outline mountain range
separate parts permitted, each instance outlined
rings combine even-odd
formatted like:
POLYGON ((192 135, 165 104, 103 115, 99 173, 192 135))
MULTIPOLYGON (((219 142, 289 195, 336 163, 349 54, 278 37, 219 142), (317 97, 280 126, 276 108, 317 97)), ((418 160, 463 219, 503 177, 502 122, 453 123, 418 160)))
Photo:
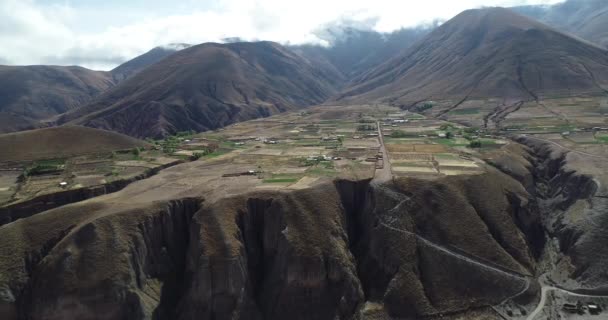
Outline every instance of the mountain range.
POLYGON ((537 100, 543 97, 580 93, 591 94, 605 93, 608 86, 608 55, 605 49, 584 41, 504 8, 488 8, 479 10, 468 10, 450 20, 398 56, 353 80, 349 87, 340 94, 338 100, 352 100, 361 102, 381 100, 402 104, 410 104, 427 100, 456 100, 493 97, 509 99, 537 100))
POLYGON ((201 131, 215 129, 232 123, 323 103, 358 103, 383 102, 404 106, 427 100, 461 101, 476 98, 535 100, 558 95, 603 94, 608 90, 608 55, 605 46, 607 15, 601 1, 570 0, 554 6, 527 6, 510 9, 488 8, 466 11, 439 26, 401 30, 386 34, 348 27, 330 32, 332 40, 329 46, 311 45, 287 46, 269 42, 253 42, 207 43, 199 45, 175 44, 155 48, 107 72, 90 70, 79 67, 45 66, 0 66, 0 133, 54 125, 75 124, 116 131, 136 137, 161 137, 185 130, 201 131))
POLYGON ((608 7, 606 1, 602 0, 569 0, 550 6, 524 6, 512 8, 516 11, 520 13, 543 22, 558 29, 575 35, 608 49, 608 7))
POLYGON ((316 67, 300 56, 276 43, 268 42, 246 43, 242 42, 226 44, 207 43, 182 50, 139 72, 97 98, 90 104, 66 114, 60 118, 60 123, 78 124, 115 131, 138 137, 159 137, 176 132, 190 130, 201 131, 215 129, 231 123, 321 103, 336 93, 340 83, 340 75, 316 67))

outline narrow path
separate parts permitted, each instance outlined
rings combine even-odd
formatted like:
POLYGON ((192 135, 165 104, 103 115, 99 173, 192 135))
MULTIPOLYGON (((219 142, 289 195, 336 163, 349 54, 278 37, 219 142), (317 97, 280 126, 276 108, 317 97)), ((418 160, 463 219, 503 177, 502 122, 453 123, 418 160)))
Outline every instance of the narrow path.
POLYGON ((442 252, 458 259, 475 265, 484 269, 493 271, 519 280, 526 281, 526 285, 524 290, 521 291, 524 292, 529 286, 529 280, 528 276, 519 273, 515 271, 505 270, 507 268, 498 268, 487 263, 481 260, 478 260, 471 257, 463 255, 457 252, 444 247, 437 244, 419 235, 406 230, 399 229, 391 226, 383 222, 380 222, 381 225, 388 229, 405 234, 410 235, 415 237, 423 243, 429 246, 442 252))

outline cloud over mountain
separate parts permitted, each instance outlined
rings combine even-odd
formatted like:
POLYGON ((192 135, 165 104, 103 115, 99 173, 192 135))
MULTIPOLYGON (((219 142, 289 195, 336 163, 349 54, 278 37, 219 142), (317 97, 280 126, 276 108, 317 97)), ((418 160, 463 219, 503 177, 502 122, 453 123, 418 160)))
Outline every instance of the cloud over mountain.
POLYGON ((290 2, 275 0, 219 0, 170 6, 161 0, 124 2, 115 0, 78 2, 74 1, 3 0, 0 4, 0 64, 39 64, 82 65, 89 68, 109 70, 117 65, 154 47, 169 43, 187 43, 218 42, 231 37, 238 37, 244 40, 268 40, 288 44, 319 43, 328 44, 327 34, 320 31, 323 26, 331 25, 335 21, 347 21, 351 24, 377 31, 386 32, 430 22, 436 19, 446 19, 467 8, 489 5, 505 6, 527 4, 554 3, 560 0, 470 0, 458 1, 434 0, 410 2, 398 2, 386 0, 345 0, 329 1, 317 0, 290 2))

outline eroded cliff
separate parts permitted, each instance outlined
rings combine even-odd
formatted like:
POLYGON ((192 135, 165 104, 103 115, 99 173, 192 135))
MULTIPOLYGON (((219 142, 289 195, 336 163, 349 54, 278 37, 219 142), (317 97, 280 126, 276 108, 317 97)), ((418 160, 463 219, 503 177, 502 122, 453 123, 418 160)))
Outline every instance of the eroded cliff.
POLYGON ((560 249, 574 267, 573 278, 580 281, 600 278, 601 261, 585 255, 585 237, 602 237, 594 232, 576 233, 563 215, 580 205, 598 192, 587 176, 569 172, 558 154, 545 154, 542 147, 531 146, 505 152, 518 159, 514 167, 506 168, 499 158, 482 174, 445 177, 432 180, 404 178, 383 184, 368 180, 354 181, 340 180, 301 190, 281 191, 260 191, 206 200, 205 195, 143 204, 121 200, 121 194, 60 207, 0 227, 0 316, 4 319, 311 319, 373 319, 435 317, 472 312, 493 316, 490 307, 513 298, 532 299, 538 291, 534 276, 546 269, 536 261, 547 252, 545 229, 548 221, 563 221, 548 233, 560 240, 560 249), (558 216, 554 219, 546 215, 550 211, 558 216))

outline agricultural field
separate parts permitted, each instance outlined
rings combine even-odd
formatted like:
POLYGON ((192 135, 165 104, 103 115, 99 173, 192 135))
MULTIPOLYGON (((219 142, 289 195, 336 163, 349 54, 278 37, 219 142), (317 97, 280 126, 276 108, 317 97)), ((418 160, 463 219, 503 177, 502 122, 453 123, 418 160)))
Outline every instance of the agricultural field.
POLYGON ((170 137, 162 141, 152 141, 148 147, 139 147, 111 152, 103 152, 62 158, 42 159, 31 161, 13 161, 0 163, 0 206, 10 205, 32 199, 40 196, 64 191, 98 187, 120 181, 125 181, 149 174, 154 170, 164 168, 185 161, 201 157, 211 157, 222 149, 211 152, 207 147, 201 146, 193 147, 189 145, 190 140, 185 137, 170 137))
POLYGON ((524 103, 501 120, 499 130, 484 127, 484 115, 493 111, 499 101, 467 101, 456 108, 450 108, 449 103, 439 102, 409 111, 383 105, 335 106, 312 107, 300 112, 292 112, 235 124, 215 131, 200 133, 184 132, 157 141, 149 140, 146 147, 119 151, 62 158, 0 164, 0 204, 9 204, 60 191, 95 187, 140 176, 158 168, 170 166, 174 163, 194 160, 201 174, 196 178, 227 193, 238 193, 248 188, 259 189, 299 189, 338 178, 355 179, 375 178, 380 170, 388 171, 390 176, 412 176, 422 178, 430 178, 446 175, 478 174, 487 169, 486 165, 480 158, 509 144, 503 135, 526 134, 585 152, 601 151, 608 146, 608 129, 601 111, 601 100, 571 98, 567 100, 548 101, 544 106, 533 103, 524 103))

